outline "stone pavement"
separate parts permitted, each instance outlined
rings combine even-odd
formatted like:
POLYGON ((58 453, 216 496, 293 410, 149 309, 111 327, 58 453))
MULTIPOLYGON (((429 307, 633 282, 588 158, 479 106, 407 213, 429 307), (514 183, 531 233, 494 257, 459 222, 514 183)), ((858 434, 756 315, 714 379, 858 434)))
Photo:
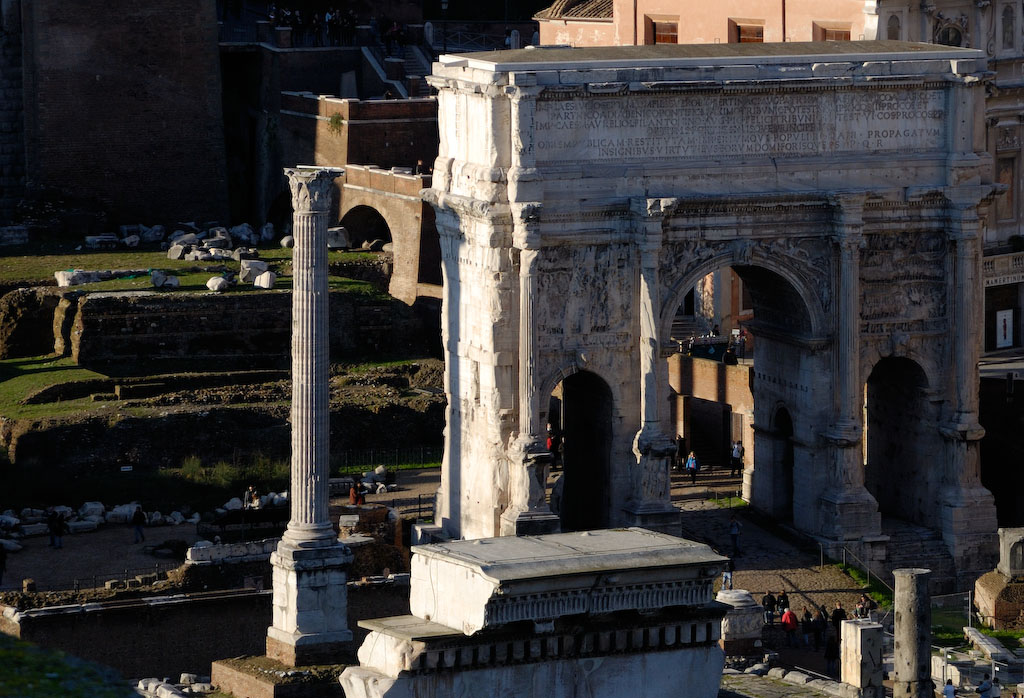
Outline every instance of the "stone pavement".
POLYGON ((717 698, 817 698, 830 695, 808 685, 796 685, 776 678, 766 677, 760 677, 750 674, 727 674, 722 676, 721 687, 717 698))

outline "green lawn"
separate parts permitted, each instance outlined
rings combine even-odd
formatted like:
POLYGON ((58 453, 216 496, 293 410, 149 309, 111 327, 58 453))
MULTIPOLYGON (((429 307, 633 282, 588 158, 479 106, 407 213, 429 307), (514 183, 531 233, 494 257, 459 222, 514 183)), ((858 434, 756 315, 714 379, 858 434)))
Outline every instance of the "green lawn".
POLYGON ((31 644, 0 634, 0 698, 123 698, 127 698, 136 695, 125 680, 111 669, 85 661, 62 652, 43 649, 31 644))
POLYGON ((0 415, 10 418, 31 419, 95 409, 98 405, 88 398, 35 405, 25 405, 21 402, 28 395, 46 386, 67 382, 101 378, 106 376, 77 365, 68 357, 41 356, 35 357, 0 360, 0 415))
MULTIPOLYGON (((73 269, 92 270, 159 270, 179 277, 182 291, 205 291, 207 282, 216 272, 190 270, 223 264, 228 270, 236 271, 240 264, 232 260, 220 262, 199 262, 168 259, 165 252, 157 250, 147 251, 131 250, 113 251, 76 250, 70 245, 55 254, 51 244, 46 248, 47 254, 32 254, 21 248, 16 253, 0 257, 0 284, 13 282, 48 283, 53 281, 55 271, 73 269)), ((83 291, 118 291, 151 289, 148 273, 131 279, 117 279, 73 287, 83 291)), ((292 250, 273 245, 260 249, 260 259, 283 271, 290 264, 292 250)), ((371 284, 331 275, 329 282, 331 288, 367 295, 382 295, 371 284)), ((376 259, 376 254, 362 252, 334 251, 328 253, 328 263, 358 262, 376 259)), ((286 290, 291 288, 291 276, 279 276, 276 288, 286 290)), ((239 285, 229 292, 260 292, 249 285, 239 285)))

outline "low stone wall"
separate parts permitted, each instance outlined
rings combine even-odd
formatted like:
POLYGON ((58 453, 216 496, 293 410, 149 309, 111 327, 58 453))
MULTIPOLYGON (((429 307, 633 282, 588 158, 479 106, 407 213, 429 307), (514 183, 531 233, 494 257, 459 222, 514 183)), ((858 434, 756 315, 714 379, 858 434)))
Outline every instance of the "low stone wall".
MULTIPOLYGON (((291 294, 287 292, 250 293, 224 296, 180 293, 129 292, 91 294, 80 298, 69 340, 63 342, 76 362, 85 365, 171 360, 178 361, 194 359, 217 362, 218 368, 286 365, 289 359, 291 334, 291 294)), ((335 292, 330 294, 331 356, 335 360, 370 355, 379 356, 399 353, 422 342, 419 324, 409 308, 398 302, 335 292)))
MULTIPOLYGON (((265 653, 266 630, 272 622, 271 591, 241 590, 237 591, 188 594, 123 601, 65 606, 19 612, 9 607, 0 607, 0 632, 49 648, 62 650, 83 658, 110 666, 126 677, 175 676, 186 671, 208 675, 212 661, 222 658, 265 653)), ((409 590, 406 577, 398 576, 399 581, 349 584, 348 620, 355 636, 353 648, 361 642, 368 632, 356 626, 357 621, 383 615, 401 615, 409 612, 409 590)))

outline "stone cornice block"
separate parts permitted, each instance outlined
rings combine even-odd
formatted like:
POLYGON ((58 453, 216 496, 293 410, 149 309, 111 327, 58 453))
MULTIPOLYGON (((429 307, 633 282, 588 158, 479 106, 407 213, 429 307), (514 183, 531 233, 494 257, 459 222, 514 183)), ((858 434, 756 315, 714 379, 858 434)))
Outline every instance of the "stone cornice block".
POLYGON ((523 621, 545 624, 564 616, 623 611, 647 612, 674 606, 702 606, 711 602, 712 583, 726 560, 706 545, 642 529, 634 528, 536 536, 490 538, 421 546, 414 549, 410 602, 412 614, 470 635, 482 629, 523 621))

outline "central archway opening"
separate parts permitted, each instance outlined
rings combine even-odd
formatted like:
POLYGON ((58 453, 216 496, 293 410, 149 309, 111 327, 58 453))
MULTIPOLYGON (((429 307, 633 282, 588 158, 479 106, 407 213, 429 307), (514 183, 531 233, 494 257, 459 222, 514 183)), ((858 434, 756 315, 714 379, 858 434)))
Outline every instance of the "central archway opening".
POLYGON ((672 337, 679 351, 669 358, 670 408, 680 460, 692 449, 701 464, 695 488, 687 489, 689 474, 678 470, 674 476, 677 500, 700 497, 713 490, 723 495, 741 493, 755 508, 806 530, 814 529, 811 491, 796 491, 793 484, 813 472, 815 454, 802 446, 797 432, 820 415, 821 407, 815 403, 816 378, 829 364, 820 351, 815 352, 811 313, 802 295, 790 280, 764 265, 727 265, 705 272, 677 294, 678 308, 672 323, 672 337), (739 453, 739 467, 732 465, 733 453, 739 453))
POLYGON ((599 375, 588 371, 581 371, 565 378, 553 391, 549 413, 549 422, 558 444, 558 459, 562 468, 558 489, 556 508, 561 519, 562 531, 588 530, 608 526, 611 507, 610 477, 611 465, 613 398, 610 387, 599 375))

